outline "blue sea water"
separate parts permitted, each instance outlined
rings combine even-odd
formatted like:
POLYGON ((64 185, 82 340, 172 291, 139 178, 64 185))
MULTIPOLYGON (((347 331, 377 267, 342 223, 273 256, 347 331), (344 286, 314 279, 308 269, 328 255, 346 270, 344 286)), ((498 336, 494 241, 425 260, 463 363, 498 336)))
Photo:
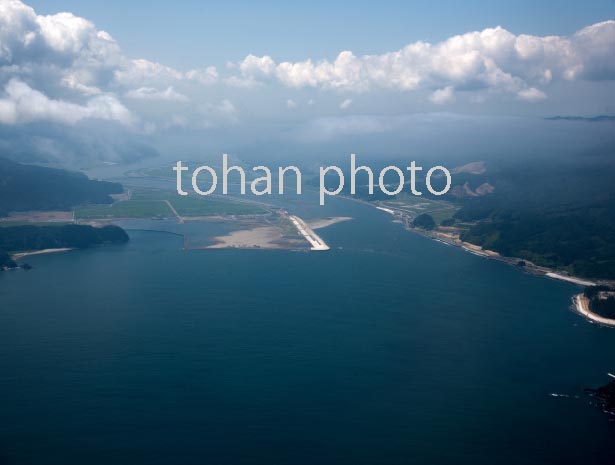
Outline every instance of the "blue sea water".
POLYGON ((607 383, 606 372, 615 370, 615 331, 590 324, 569 310, 571 296, 580 290, 573 285, 530 276, 497 262, 485 260, 403 230, 387 214, 354 202, 335 199, 323 210, 298 204, 291 207, 301 215, 342 214, 355 218, 319 231, 333 249, 327 253, 251 250, 183 250, 181 237, 157 232, 131 231, 129 244, 28 258, 34 270, 0 273, 0 464, 173 464, 382 464, 612 464, 615 425, 583 392, 584 387, 607 383))

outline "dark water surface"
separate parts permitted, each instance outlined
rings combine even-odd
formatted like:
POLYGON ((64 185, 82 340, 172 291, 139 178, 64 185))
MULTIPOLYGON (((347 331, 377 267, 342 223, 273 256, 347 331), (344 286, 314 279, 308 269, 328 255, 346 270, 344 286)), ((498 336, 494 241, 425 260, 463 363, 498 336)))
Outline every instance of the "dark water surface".
MULTIPOLYGON (((181 238, 169 234, 133 231, 128 245, 28 258, 35 270, 0 273, 0 464, 268 464, 613 464, 615 425, 584 396, 582 388, 607 383, 606 372, 615 370, 615 331, 591 325, 567 309, 576 286, 529 276, 500 263, 488 261, 404 231, 383 213, 356 203, 336 199, 326 211, 356 218, 320 231, 333 250, 327 253, 225 250, 181 251, 181 238), (552 392, 571 397, 551 397, 552 392)), ((300 213, 315 216, 307 207, 300 213)))

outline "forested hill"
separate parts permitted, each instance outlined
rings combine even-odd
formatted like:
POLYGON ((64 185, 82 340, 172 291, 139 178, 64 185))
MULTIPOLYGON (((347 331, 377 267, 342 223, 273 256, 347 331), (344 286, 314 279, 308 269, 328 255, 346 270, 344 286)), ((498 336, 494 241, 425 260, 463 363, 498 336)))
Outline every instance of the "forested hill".
POLYGON ((0 217, 12 211, 67 209, 74 205, 88 203, 112 203, 110 194, 122 193, 122 185, 114 183, 90 180, 84 175, 80 173, 31 165, 22 164, 0 157, 0 217))
POLYGON ((129 237, 123 229, 117 226, 109 225, 102 227, 95 227, 88 225, 81 225, 71 224, 62 226, 34 226, 28 225, 0 228, 0 271, 4 268, 13 268, 17 265, 8 252, 31 250, 38 250, 58 248, 75 248, 82 249, 107 244, 120 244, 128 241, 129 237))
POLYGON ((615 279, 615 181, 615 161, 609 152, 601 155, 520 163, 501 166, 499 170, 485 173, 476 183, 488 181, 496 188, 493 194, 461 200, 462 207, 455 216, 461 221, 479 221, 461 235, 462 239, 498 252, 506 256, 523 258, 540 265, 565 269, 576 275, 594 278, 615 279))
POLYGON ((94 227, 87 225, 77 225, 71 224, 62 226, 32 226, 28 225, 0 228, 0 250, 9 251, 38 250, 54 248, 85 248, 110 243, 123 243, 129 240, 127 233, 120 227, 112 225, 101 227, 94 227))

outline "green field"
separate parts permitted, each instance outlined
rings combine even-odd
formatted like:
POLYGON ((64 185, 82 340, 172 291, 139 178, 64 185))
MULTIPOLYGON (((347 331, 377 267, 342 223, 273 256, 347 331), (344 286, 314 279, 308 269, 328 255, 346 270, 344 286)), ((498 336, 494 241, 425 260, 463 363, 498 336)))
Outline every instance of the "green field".
POLYGON ((75 217, 78 219, 101 219, 124 218, 141 218, 164 217, 173 217, 174 215, 166 203, 158 200, 129 200, 115 203, 111 205, 100 205, 79 207, 75 209, 75 217))
POLYGON ((237 203, 214 199, 203 199, 192 197, 178 197, 170 201, 181 216, 201 216, 224 215, 239 215, 263 214, 268 211, 256 205, 244 203, 237 203))
POLYGON ((453 217, 458 208, 446 208, 448 209, 435 210, 428 213, 434 220, 437 225, 440 225, 443 220, 449 219, 453 217))
POLYGON ((438 225, 444 220, 452 217, 458 209, 458 207, 449 202, 425 198, 402 193, 397 196, 394 200, 380 202, 384 207, 389 206, 393 208, 399 209, 415 216, 425 213, 429 214, 438 225))
POLYGON ((126 218, 171 218, 175 216, 166 201, 172 204, 180 216, 191 217, 223 215, 239 215, 262 214, 267 213, 267 210, 255 204, 235 202, 211 197, 180 196, 173 192, 163 190, 138 188, 134 190, 130 200, 120 201, 110 205, 81 206, 75 209, 75 218, 80 219, 103 219, 126 218))
POLYGON ((405 193, 399 193, 395 199, 383 201, 383 203, 393 205, 399 208, 404 207, 421 210, 430 210, 439 209, 448 206, 453 206, 448 202, 430 199, 420 196, 416 196, 405 193))
POLYGON ((255 204, 229 201, 229 200, 211 197, 201 197, 193 195, 185 196, 180 196, 174 192, 159 190, 153 190, 140 189, 134 191, 132 197, 131 201, 156 200, 164 200, 169 201, 181 216, 191 217, 200 216, 229 215, 239 215, 262 214, 267 213, 266 209, 255 204))

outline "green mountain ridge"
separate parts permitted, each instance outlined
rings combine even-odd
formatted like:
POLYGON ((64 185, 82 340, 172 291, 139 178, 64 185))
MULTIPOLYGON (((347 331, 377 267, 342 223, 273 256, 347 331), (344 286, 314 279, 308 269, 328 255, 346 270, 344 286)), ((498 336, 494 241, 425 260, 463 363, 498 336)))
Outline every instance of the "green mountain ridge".
POLYGON ((122 192, 123 188, 120 184, 102 181, 91 180, 82 173, 19 163, 0 157, 0 216, 5 216, 12 211, 45 210, 57 210, 68 209, 73 206, 81 204, 100 203, 108 204, 112 202, 111 194, 117 194, 122 192))
POLYGON ((602 155, 560 159, 540 160, 524 165, 510 163, 469 180, 475 185, 488 181, 496 188, 491 195, 460 200, 461 208, 455 215, 457 220, 477 223, 461 234, 461 239, 509 257, 517 257, 531 261, 538 265, 562 269, 579 276, 597 279, 615 279, 615 185, 615 163, 609 153, 602 155))

